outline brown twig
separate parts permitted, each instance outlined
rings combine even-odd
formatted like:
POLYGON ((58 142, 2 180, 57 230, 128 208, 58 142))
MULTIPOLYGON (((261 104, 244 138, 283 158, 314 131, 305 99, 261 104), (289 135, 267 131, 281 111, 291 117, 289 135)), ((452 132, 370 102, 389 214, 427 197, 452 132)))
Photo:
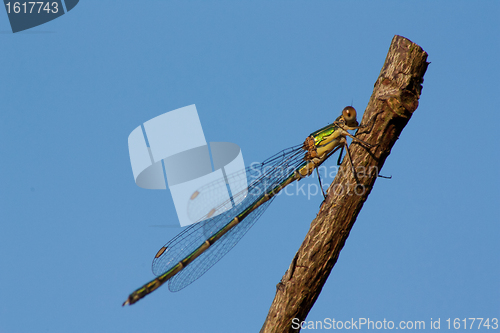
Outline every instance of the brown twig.
POLYGON ((276 295, 261 331, 262 333, 279 332, 297 332, 301 330, 291 323, 296 318, 295 322, 304 320, 321 292, 322 288, 338 258, 353 225, 377 178, 378 174, 400 134, 417 108, 422 88, 423 78, 427 68, 427 54, 420 46, 401 36, 394 36, 390 48, 362 120, 366 127, 359 131, 355 137, 377 146, 369 149, 353 142, 350 147, 356 172, 360 182, 358 186, 345 158, 338 174, 328 190, 328 196, 317 217, 312 221, 310 229, 287 271, 278 285, 276 295))

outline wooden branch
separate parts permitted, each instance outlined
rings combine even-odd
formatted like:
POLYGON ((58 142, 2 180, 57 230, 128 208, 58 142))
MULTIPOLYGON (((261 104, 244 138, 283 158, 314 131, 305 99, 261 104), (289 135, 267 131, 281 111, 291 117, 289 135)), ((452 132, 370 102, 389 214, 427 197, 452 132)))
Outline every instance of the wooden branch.
POLYGON ((420 46, 401 36, 395 36, 392 41, 386 59, 376 83, 361 123, 365 128, 358 130, 355 137, 377 146, 368 149, 354 142, 349 146, 359 181, 357 186, 349 165, 348 157, 345 157, 339 172, 329 188, 327 199, 320 209, 319 214, 312 222, 308 233, 287 271, 278 285, 276 295, 260 333, 281 332, 297 332, 301 329, 291 323, 295 317, 295 322, 304 321, 319 295, 321 290, 338 258, 353 225, 377 178, 378 172, 382 167, 393 146, 417 107, 422 88, 423 78, 427 68, 427 54, 420 46))

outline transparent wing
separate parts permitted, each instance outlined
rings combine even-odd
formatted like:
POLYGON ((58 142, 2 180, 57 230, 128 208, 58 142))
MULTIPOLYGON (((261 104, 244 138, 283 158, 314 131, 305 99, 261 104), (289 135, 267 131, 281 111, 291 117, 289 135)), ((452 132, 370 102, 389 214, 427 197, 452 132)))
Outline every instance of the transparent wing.
POLYGON ((255 210, 247 216, 244 220, 234 227, 227 233, 211 246, 195 260, 177 274, 168 282, 169 290, 175 292, 184 288, 200 277, 214 265, 226 254, 230 251, 254 224, 266 209, 274 198, 273 198, 261 205, 255 210))
MULTIPOLYGON (((248 188, 245 192, 245 196, 238 205, 236 205, 220 214, 191 225, 171 240, 158 252, 153 261, 153 273, 157 275, 163 274, 189 255, 208 239, 230 222, 233 218, 249 208, 255 208, 249 215, 212 245, 202 254, 171 279, 168 286, 171 291, 178 291, 190 284, 202 275, 228 252, 244 235, 262 214, 274 198, 262 204, 258 208, 252 207, 262 195, 278 185, 304 163, 302 144, 282 151, 263 162, 258 166, 254 166, 246 169, 247 173, 248 188)), ((226 190, 225 184, 214 184, 215 182, 202 187, 198 192, 202 194, 216 194, 218 190, 226 190)), ((218 210, 227 205, 241 193, 235 193, 231 199, 221 203, 216 207, 212 207, 201 200, 193 204, 206 208, 205 211, 218 210)), ((242 177, 244 173, 238 172, 227 177, 242 177)))
POLYGON ((260 164, 255 164, 243 170, 228 175, 224 178, 219 179, 204 186, 194 192, 188 203, 188 216, 193 221, 200 221, 218 215, 236 205, 242 202, 247 195, 247 190, 257 185, 263 192, 268 190, 280 182, 285 178, 296 168, 299 163, 303 161, 304 151, 301 144, 279 152, 260 164), (228 201, 228 190, 230 191, 235 188, 240 189, 237 193, 231 193, 232 197, 228 201))

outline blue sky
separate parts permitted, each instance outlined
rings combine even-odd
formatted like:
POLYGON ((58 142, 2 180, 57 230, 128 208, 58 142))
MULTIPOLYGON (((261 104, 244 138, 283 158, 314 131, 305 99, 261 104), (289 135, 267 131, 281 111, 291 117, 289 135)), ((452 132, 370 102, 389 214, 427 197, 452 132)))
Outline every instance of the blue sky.
MULTIPOLYGON (((308 320, 367 318, 371 320, 424 321, 440 318, 442 330, 447 318, 500 317, 499 139, 497 134, 499 97, 500 3, 495 1, 381 1, 336 2, 332 1, 81 1, 72 11, 55 20, 25 32, 11 34, 6 12, 0 13, 0 143, 2 183, 0 197, 0 332, 255 332, 260 329, 275 294, 275 288, 300 245, 321 202, 321 196, 280 196, 235 248, 199 280, 180 292, 172 293, 165 286, 129 308, 120 307, 128 294, 152 278, 151 261, 157 250, 180 231, 169 191, 144 190, 135 185, 128 156, 127 137, 134 128, 159 114, 195 103, 208 141, 231 141, 241 146, 246 162, 261 161, 282 149, 302 142, 309 133, 333 121, 344 106, 352 104, 362 113, 368 101, 394 34, 403 35, 420 45, 430 55, 420 105, 387 159, 382 174, 394 176, 391 180, 378 179, 308 320)), ((327 165, 335 166, 336 156, 327 165)))

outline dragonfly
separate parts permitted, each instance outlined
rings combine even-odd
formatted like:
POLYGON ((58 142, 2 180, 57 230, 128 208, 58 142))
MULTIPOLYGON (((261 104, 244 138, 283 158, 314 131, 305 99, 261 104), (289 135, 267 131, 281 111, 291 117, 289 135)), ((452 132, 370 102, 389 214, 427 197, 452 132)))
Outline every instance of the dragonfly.
POLYGON ((172 293, 181 290, 199 278, 231 250, 260 217, 281 190, 290 184, 312 174, 323 162, 341 148, 338 163, 339 164, 345 148, 354 177, 358 183, 347 141, 347 136, 368 148, 375 147, 351 135, 348 131, 365 127, 358 124, 354 107, 348 106, 342 110, 341 115, 332 123, 310 134, 303 143, 283 150, 256 166, 254 165, 243 170, 227 176, 224 180, 208 184, 195 191, 189 200, 188 211, 190 218, 200 221, 188 227, 172 239, 159 250, 153 259, 153 272, 157 277, 131 293, 123 305, 132 305, 167 282, 172 293), (244 190, 234 194, 228 200, 217 204, 217 194, 221 186, 225 188, 228 181, 234 182, 245 178, 249 186, 244 190))

